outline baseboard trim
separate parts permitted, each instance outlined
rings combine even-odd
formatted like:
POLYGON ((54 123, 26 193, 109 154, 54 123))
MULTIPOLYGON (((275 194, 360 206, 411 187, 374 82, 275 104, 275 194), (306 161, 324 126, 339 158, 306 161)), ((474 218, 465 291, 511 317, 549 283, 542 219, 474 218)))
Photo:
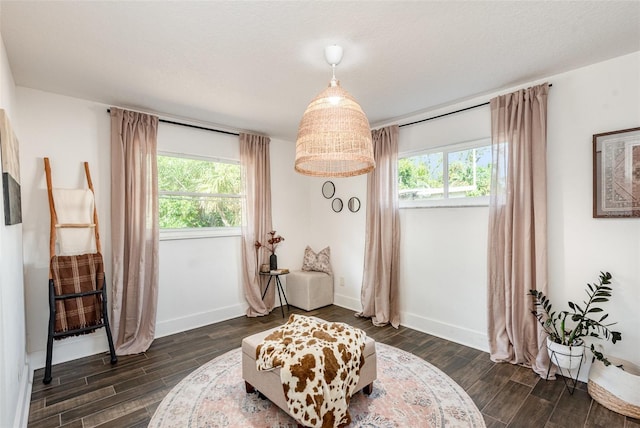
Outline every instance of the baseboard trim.
POLYGON ((360 299, 354 298, 347 296, 339 294, 334 294, 334 304, 338 306, 356 311, 361 311, 362 309, 360 299))
MULTIPOLYGON (((62 340, 55 340, 53 345, 52 364, 53 365, 97 354, 108 351, 108 344, 105 329, 101 328, 90 334, 79 336, 66 338, 62 340)), ((30 367, 34 370, 45 367, 46 361, 46 350, 38 350, 29 354, 30 367)))
POLYGON ((489 352, 488 343, 488 337, 485 332, 481 332, 431 319, 427 317, 406 312, 401 312, 401 324, 404 326, 466 346, 486 352, 489 352))
POLYGON ((33 376, 33 372, 30 368, 28 360, 22 368, 22 372, 20 376, 20 386, 13 427, 26 428, 28 423, 28 418, 29 414, 31 397, 33 376))
POLYGON ((186 316, 163 321, 157 323, 156 328, 155 337, 158 338, 208 325, 244 315, 246 312, 247 304, 237 304, 229 306, 186 316))
MULTIPOLYGON (((489 352, 488 343, 488 338, 485 332, 480 332, 431 319, 427 317, 406 312, 401 312, 400 316, 401 320, 401 325, 431 335, 485 352, 489 352)), ((361 305, 359 300, 347 296, 335 294, 334 299, 334 304, 338 306, 356 311, 361 311, 361 305)))
MULTIPOLYGON (((243 315, 246 311, 246 305, 238 304, 222 308, 160 322, 156 325, 155 337, 157 338, 197 328, 243 315)), ((68 338, 61 341, 54 341, 52 360, 53 365, 109 351, 105 329, 100 329, 92 334, 68 338)), ((46 362, 46 350, 39 350, 29 354, 32 369, 35 370, 44 367, 46 362)))

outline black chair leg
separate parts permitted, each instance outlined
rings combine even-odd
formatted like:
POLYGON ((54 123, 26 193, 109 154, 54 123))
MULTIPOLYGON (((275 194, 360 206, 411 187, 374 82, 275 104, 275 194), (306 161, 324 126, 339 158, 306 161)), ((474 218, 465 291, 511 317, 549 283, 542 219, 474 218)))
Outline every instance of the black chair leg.
POLYGON ((117 363, 117 357, 115 351, 114 345, 108 317, 108 309, 106 289, 106 279, 103 283, 102 292, 102 312, 103 320, 106 331, 110 353, 111 358, 110 362, 112 365, 117 363))
POLYGON ((52 380, 52 352, 54 336, 55 318, 55 302, 53 281, 51 278, 49 281, 49 299, 50 313, 48 329, 47 350, 46 360, 45 373, 43 380, 43 384, 49 384, 52 380))

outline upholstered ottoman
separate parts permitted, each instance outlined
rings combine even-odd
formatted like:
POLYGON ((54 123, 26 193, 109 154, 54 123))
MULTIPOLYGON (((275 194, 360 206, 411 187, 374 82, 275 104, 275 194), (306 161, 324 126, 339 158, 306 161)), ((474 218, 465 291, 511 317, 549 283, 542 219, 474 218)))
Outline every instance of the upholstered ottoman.
MULTIPOLYGON (((256 349, 258 345, 262 343, 265 337, 278 328, 278 327, 243 338, 242 344, 242 375, 245 382, 247 393, 258 391, 276 405, 287 413, 289 413, 282 386, 279 368, 267 371, 258 371, 256 368, 256 349)), ((356 391, 362 390, 366 395, 371 394, 373 387, 373 383, 377 376, 377 368, 375 342, 371 337, 367 336, 364 351, 364 363, 361 369, 359 380, 356 386, 356 391)))
POLYGON ((286 284, 287 296, 289 304, 302 309, 308 311, 332 304, 334 295, 333 290, 333 277, 327 273, 312 271, 291 271, 286 278, 286 284))

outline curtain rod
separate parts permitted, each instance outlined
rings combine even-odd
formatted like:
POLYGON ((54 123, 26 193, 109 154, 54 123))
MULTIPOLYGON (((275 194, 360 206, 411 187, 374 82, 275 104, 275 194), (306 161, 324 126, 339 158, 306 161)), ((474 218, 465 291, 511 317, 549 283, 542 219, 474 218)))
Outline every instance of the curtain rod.
MULTIPOLYGON (((456 114, 462 112, 480 107, 490 104, 490 101, 486 102, 472 106, 464 108, 454 111, 442 114, 432 117, 404 124, 399 125, 399 127, 409 126, 420 123, 432 120, 450 115, 456 114)), ((549 84, 549 88, 553 86, 552 84, 549 84)))
MULTIPOLYGON (((176 125, 187 127, 204 130, 225 134, 230 135, 239 136, 239 133, 227 131, 196 125, 184 123, 163 119, 159 118, 159 122, 176 125)), ((111 109, 107 109, 107 112, 110 113, 111 109)))

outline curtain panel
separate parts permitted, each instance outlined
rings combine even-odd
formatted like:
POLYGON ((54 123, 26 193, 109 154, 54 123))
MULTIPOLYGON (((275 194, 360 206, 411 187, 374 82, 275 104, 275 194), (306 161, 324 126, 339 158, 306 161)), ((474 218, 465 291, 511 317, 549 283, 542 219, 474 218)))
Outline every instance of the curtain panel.
POLYGON ((271 287, 264 300, 261 298, 263 278, 259 274, 259 266, 264 263, 268 263, 268 255, 264 249, 257 249, 255 245, 256 241, 264 242, 266 236, 272 229, 272 207, 271 202, 269 137, 241 133, 239 137, 240 143, 240 158, 244 191, 242 215, 242 240, 241 244, 242 258, 243 292, 249 306, 245 315, 252 317, 267 315, 274 308, 276 287, 271 287))
POLYGON ((363 309, 357 316, 370 317, 374 325, 380 326, 390 324, 397 329, 400 323, 398 290, 399 276, 399 255, 400 233, 397 168, 398 160, 398 141, 399 129, 398 124, 388 127, 372 131, 373 148, 376 168, 367 175, 367 208, 364 269, 361 293, 361 302, 363 309))
POLYGON ((533 306, 528 291, 532 288, 547 293, 547 242, 546 153, 547 97, 549 87, 547 83, 491 99, 492 141, 492 170, 488 241, 488 333, 491 360, 498 362, 507 362, 529 366, 541 376, 546 376, 549 365, 547 353, 544 346, 545 336, 531 312, 533 306))
POLYGON ((117 355, 137 354, 146 351, 154 340, 158 287, 158 254, 159 240, 157 162, 157 139, 158 117, 111 107, 111 228, 113 275, 112 300, 112 320, 117 355))

